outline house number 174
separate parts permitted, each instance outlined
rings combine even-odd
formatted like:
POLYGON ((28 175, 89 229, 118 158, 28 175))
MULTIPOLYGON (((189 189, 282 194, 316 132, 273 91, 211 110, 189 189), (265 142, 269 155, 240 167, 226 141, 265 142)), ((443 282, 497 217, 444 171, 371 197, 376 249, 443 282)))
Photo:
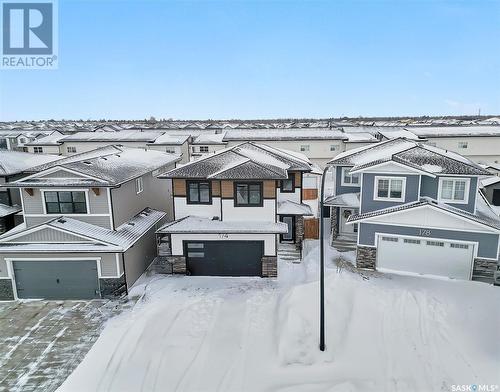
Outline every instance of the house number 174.
POLYGON ((419 229, 419 235, 422 236, 430 236, 431 234, 431 230, 429 229, 419 229))

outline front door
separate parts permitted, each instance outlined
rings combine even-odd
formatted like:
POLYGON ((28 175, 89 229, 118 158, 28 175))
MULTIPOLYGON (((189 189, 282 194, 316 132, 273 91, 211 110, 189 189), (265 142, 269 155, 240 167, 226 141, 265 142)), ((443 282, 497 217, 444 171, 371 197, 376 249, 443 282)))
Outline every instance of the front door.
POLYGON ((280 234, 280 241, 283 242, 287 242, 294 243, 295 241, 295 220, 294 216, 283 215, 281 216, 280 217, 280 221, 287 224, 288 228, 288 233, 284 234, 280 234))
POLYGON ((347 224, 347 219, 352 215, 357 213, 358 209, 354 208, 340 208, 339 233, 342 234, 353 234, 357 233, 358 225, 356 224, 347 224))

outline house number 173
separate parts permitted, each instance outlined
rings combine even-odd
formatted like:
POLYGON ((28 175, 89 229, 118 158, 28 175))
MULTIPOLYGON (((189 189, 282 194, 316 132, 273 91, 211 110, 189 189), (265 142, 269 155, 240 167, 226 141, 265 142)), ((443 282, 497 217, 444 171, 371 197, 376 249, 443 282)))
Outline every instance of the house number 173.
POLYGON ((419 229, 419 235, 422 236, 430 236, 431 234, 431 230, 427 229, 419 229))

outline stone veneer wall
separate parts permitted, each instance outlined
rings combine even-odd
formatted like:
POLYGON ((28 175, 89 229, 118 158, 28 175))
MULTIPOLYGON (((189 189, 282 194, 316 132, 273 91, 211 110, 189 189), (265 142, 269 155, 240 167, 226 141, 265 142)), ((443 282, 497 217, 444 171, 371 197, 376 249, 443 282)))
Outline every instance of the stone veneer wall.
POLYGON ((167 261, 172 264, 172 272, 175 274, 186 274, 187 272, 187 268, 186 257, 184 256, 167 256, 167 261))
POLYGON ((14 296, 12 283, 11 279, 0 279, 0 301, 3 301, 14 300, 14 296))
POLYGON ((296 244, 299 249, 302 249, 302 243, 304 239, 304 217, 302 216, 296 216, 295 219, 295 232, 296 244))
POLYGON ((272 278, 277 277, 277 257, 275 256, 263 256, 261 260, 262 262, 262 277, 267 277, 272 278))
POLYGON ((331 207, 330 219, 331 227, 331 240, 332 242, 337 238, 338 234, 338 221, 337 223, 338 217, 338 207, 331 207))
POLYGON ((498 260, 490 260, 478 258, 475 258, 473 268, 472 280, 482 281, 488 283, 493 283, 493 272, 497 270, 498 260))
POLYGON ((372 247, 357 246, 356 263, 356 267, 359 268, 375 269, 376 264, 376 260, 377 248, 372 247))
POLYGON ((123 275, 118 278, 99 278, 99 284, 102 298, 114 298, 122 296, 126 293, 126 289, 125 276, 123 275))

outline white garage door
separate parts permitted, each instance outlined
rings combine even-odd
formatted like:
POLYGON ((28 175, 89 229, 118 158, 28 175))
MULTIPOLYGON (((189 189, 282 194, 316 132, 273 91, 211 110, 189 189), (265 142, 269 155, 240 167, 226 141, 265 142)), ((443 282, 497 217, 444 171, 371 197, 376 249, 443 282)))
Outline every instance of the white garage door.
POLYGON ((380 235, 378 240, 377 259, 377 269, 384 270, 402 271, 423 274, 427 274, 469 280, 471 275, 472 265, 474 250, 474 245, 465 243, 417 238, 406 238, 380 235))

